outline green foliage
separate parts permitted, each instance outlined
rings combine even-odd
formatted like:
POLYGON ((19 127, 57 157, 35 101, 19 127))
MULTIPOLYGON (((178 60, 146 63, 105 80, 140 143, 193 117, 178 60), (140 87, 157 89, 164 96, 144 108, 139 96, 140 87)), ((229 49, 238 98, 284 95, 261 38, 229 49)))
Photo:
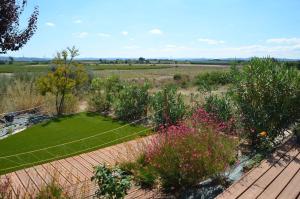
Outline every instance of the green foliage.
POLYGON ((300 70, 300 61, 290 61, 292 62, 287 62, 284 64, 288 67, 294 67, 299 70, 300 70))
POLYGON ((56 68, 45 76, 37 80, 37 85, 41 93, 44 95, 47 93, 52 93, 56 98, 55 103, 56 107, 57 115, 61 115, 64 111, 65 105, 65 99, 66 95, 74 93, 76 89, 78 89, 87 82, 88 78, 87 72, 81 64, 74 62, 74 58, 79 55, 78 50, 74 48, 66 48, 68 49, 57 53, 57 55, 53 62, 55 64, 56 68))
POLYGON ((220 86, 232 83, 232 80, 231 73, 230 73, 226 71, 211 71, 213 72, 202 73, 197 76, 196 77, 195 83, 199 88, 199 90, 204 91, 210 91, 217 88, 219 86, 220 86))
POLYGON ((71 199, 71 197, 70 197, 64 192, 63 188, 59 185, 53 180, 50 184, 47 185, 40 190, 35 198, 38 199, 44 199, 49 198, 61 199, 71 199))
POLYGON ((98 189, 96 192, 96 196, 99 198, 120 199, 123 198, 127 195, 127 191, 131 188, 131 177, 124 172, 124 171, 117 167, 113 168, 109 168, 105 165, 101 165, 97 167, 96 166, 94 176, 92 177, 92 181, 96 181, 98 185, 98 189))
POLYGON ((173 78, 176 83, 177 84, 178 84, 183 88, 187 88, 189 83, 190 79, 189 75, 179 74, 175 74, 173 77, 173 78))
POLYGON ((232 107, 228 98, 226 97, 219 97, 215 95, 210 95, 207 97, 206 98, 204 106, 205 110, 209 113, 211 113, 218 117, 219 120, 222 121, 226 122, 230 120, 228 119, 231 119, 233 115, 232 112, 232 107))
POLYGON ((183 118, 187 112, 187 108, 184 102, 183 98, 181 94, 177 94, 177 90, 176 87, 170 85, 163 88, 163 90, 158 92, 153 95, 151 102, 151 106, 154 112, 154 122, 155 122, 157 126, 162 125, 170 125, 175 124, 179 121, 183 119, 183 118))
POLYGON ((105 79, 97 78, 92 80, 91 86, 91 90, 90 105, 94 110, 102 112, 109 111, 113 103, 113 101, 118 95, 118 94, 122 88, 120 79, 116 76, 112 76, 105 79))
POLYGON ((139 185, 144 188, 152 188, 155 184, 157 180, 158 176, 157 173, 154 168, 147 163, 145 159, 146 158, 145 155, 141 155, 136 162, 128 162, 120 164, 120 168, 128 173, 134 177, 134 181, 139 185))
POLYGON ((149 103, 149 94, 148 90, 150 85, 146 83, 142 85, 136 84, 131 84, 127 83, 119 93, 114 102, 114 109, 116 116, 120 119, 124 121, 131 121, 138 120, 147 115, 147 111, 149 103))
POLYGON ((286 67, 285 65, 272 59, 268 58, 258 59, 260 58, 255 58, 250 61, 249 65, 245 66, 241 71, 236 72, 235 79, 232 89, 232 97, 238 106, 242 116, 242 120, 248 136, 252 141, 253 145, 257 147, 261 144, 265 145, 266 142, 273 145, 276 137, 282 134, 284 130, 288 129, 290 125, 296 122, 296 120, 300 118, 300 74, 295 69, 286 67))

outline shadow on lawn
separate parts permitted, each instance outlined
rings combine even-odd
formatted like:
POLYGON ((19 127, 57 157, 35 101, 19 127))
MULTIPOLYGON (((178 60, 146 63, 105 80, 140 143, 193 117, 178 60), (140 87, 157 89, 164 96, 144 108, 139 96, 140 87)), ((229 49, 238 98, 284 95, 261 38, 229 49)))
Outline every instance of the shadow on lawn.
MULTIPOLYGON (((101 114, 94 112, 88 112, 85 114, 89 117, 101 117, 103 121, 111 122, 113 123, 117 123, 121 125, 125 125, 129 123, 129 122, 119 120, 115 118, 113 118, 109 116, 101 114)), ((136 124, 132 124, 129 126, 138 126, 139 124, 137 123, 136 124)))
MULTIPOLYGON (((81 115, 79 114, 84 114, 88 117, 100 119, 103 121, 108 122, 114 123, 118 123, 120 125, 125 125, 129 123, 125 121, 121 121, 115 118, 112 118, 108 116, 105 116, 95 112, 87 112, 85 113, 73 114, 61 116, 59 117, 53 117, 51 120, 47 121, 40 126, 45 127, 51 124, 52 123, 59 123, 67 119, 71 119, 75 117, 81 115)), ((140 124, 136 123, 138 124, 132 124, 129 126, 137 126, 140 124)))
POLYGON ((63 121, 65 119, 70 119, 75 117, 77 115, 75 114, 70 114, 72 115, 67 115, 58 117, 54 117, 51 119, 40 125, 43 127, 45 127, 51 124, 52 123, 59 123, 63 121))

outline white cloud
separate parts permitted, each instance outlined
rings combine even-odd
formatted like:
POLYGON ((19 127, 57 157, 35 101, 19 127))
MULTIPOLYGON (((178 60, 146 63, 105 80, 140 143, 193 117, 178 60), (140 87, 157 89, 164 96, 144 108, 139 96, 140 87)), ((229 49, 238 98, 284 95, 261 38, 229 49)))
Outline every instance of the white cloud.
POLYGON ((52 22, 46 22, 45 25, 50 27, 54 27, 56 25, 52 22))
POLYGON ((168 48, 176 48, 178 46, 171 44, 169 44, 164 47, 168 48))
POLYGON ((107 37, 105 38, 110 37, 111 37, 111 35, 106 33, 98 33, 97 35, 101 37, 107 37))
POLYGON ((148 32, 151 34, 157 35, 161 35, 164 33, 159 29, 153 29, 148 32))
POLYGON ((267 39, 266 41, 267 43, 278 44, 300 44, 300 38, 270 38, 272 39, 267 39))
POLYGON ((130 49, 128 50, 135 49, 141 48, 137 45, 130 45, 122 47, 125 49, 130 49))
POLYGON ((80 32, 78 33, 74 33, 73 35, 78 38, 85 38, 90 34, 87 32, 80 32))
POLYGON ((130 33, 127 31, 122 31, 121 33, 122 35, 126 36, 130 33))
POLYGON ((205 43, 209 45, 216 45, 222 44, 226 43, 222 40, 217 40, 205 38, 200 38, 196 40, 199 42, 204 43, 205 43))
POLYGON ((76 19, 78 20, 74 20, 73 23, 78 24, 82 23, 83 21, 80 19, 76 19))

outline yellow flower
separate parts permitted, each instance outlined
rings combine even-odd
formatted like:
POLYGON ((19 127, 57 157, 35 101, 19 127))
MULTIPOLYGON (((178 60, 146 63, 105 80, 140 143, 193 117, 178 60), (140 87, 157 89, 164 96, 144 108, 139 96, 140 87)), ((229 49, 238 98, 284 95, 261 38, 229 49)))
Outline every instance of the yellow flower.
POLYGON ((267 132, 266 131, 262 131, 259 135, 262 137, 266 137, 267 136, 267 132))

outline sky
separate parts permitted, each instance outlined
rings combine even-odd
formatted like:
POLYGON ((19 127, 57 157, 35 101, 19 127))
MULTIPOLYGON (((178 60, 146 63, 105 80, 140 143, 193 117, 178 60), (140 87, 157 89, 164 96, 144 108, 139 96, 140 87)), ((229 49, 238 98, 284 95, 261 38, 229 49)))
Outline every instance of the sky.
POLYGON ((52 58, 56 52, 70 46, 76 46, 80 51, 80 57, 113 58, 134 58, 138 57, 153 58, 246 58, 255 56, 264 57, 268 56, 282 58, 300 58, 300 0, 83 0, 28 0, 28 4, 21 20, 21 25, 25 26, 28 17, 34 6, 39 6, 40 12, 37 31, 27 45, 17 52, 9 52, 8 55, 15 56, 38 57, 52 58))

